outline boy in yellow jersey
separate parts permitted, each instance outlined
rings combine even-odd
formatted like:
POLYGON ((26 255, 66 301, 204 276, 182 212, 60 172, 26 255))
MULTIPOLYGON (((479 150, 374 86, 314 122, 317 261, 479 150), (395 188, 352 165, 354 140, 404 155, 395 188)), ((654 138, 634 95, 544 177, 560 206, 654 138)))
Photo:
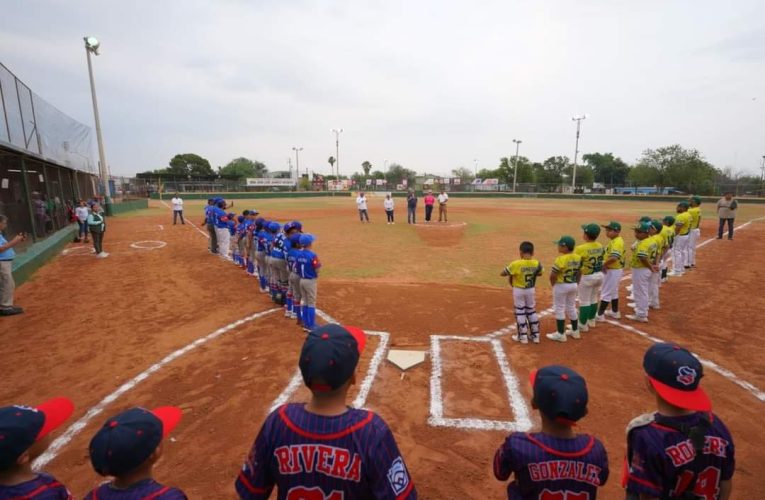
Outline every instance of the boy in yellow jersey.
POLYGON ((539 319, 536 311, 535 298, 535 285, 537 277, 542 275, 543 267, 539 261, 533 258, 534 252, 534 246, 532 242, 525 241, 520 244, 520 259, 514 261, 502 270, 501 276, 506 276, 510 278, 510 283, 513 289, 513 295, 517 328, 517 334, 512 336, 513 340, 527 345, 530 336, 531 341, 538 344, 540 340, 539 331, 539 319))
POLYGON ((619 222, 613 221, 603 227, 606 231, 606 235, 610 240, 605 250, 604 255, 605 261, 603 265, 603 272, 604 276, 600 299, 600 305, 597 314, 596 321, 605 321, 605 315, 618 320, 621 318, 619 310, 619 287, 623 273, 625 261, 625 248, 624 241, 620 234, 622 228, 619 222), (610 304, 612 311, 607 311, 610 304))
POLYGON ((587 332, 590 327, 596 326, 595 316, 597 312, 598 302, 603 281, 603 275, 602 270, 604 258, 604 250, 603 245, 596 241, 601 231, 600 226, 593 223, 581 225, 584 232, 585 243, 578 245, 573 252, 582 257, 581 272, 581 279, 578 287, 579 307, 579 332, 587 332))
POLYGON ((624 316, 632 321, 644 322, 648 322, 649 294, 650 280, 653 273, 658 271, 658 266, 655 265, 657 249, 657 244, 655 240, 648 235, 652 227, 649 222, 638 223, 634 228, 637 244, 633 252, 631 263, 632 270, 633 292, 635 300, 635 313, 624 316))
POLYGON ((664 258, 660 261, 661 275, 661 282, 663 283, 667 282, 667 261, 672 252, 675 235, 674 223, 675 225, 675 218, 671 216, 666 216, 663 220, 663 226, 661 233, 665 241, 665 251, 664 258))
POLYGON ((673 250, 673 269, 668 275, 674 277, 683 276, 688 262, 688 253, 690 242, 690 234, 692 218, 688 211, 689 206, 688 202, 684 201, 677 204, 677 214, 675 218, 675 229, 676 233, 673 250))
POLYGON ((581 338, 578 327, 578 315, 576 305, 577 288, 581 277, 580 273, 582 260, 581 256, 574 253, 575 241, 572 236, 563 236, 556 242, 560 255, 555 259, 550 276, 550 282, 553 288, 553 303, 556 322, 556 332, 545 335, 548 339, 560 342, 566 342, 568 334, 577 340, 581 338), (571 324, 571 331, 565 331, 565 321, 567 314, 571 324))
POLYGON ((686 264, 686 269, 691 269, 695 268, 696 260, 696 247, 700 238, 700 233, 701 211, 700 207, 701 201, 701 197, 693 195, 689 201, 690 207, 688 211, 691 217, 690 243, 688 249, 688 261, 686 264))
POLYGON ((657 245, 657 249, 655 263, 657 271, 652 273, 650 281, 649 292, 649 308, 657 310, 660 309, 659 291, 661 279, 661 263, 664 257, 666 250, 665 238, 661 233, 663 226, 662 222, 658 220, 651 220, 651 229, 649 233, 650 238, 653 238, 657 245))

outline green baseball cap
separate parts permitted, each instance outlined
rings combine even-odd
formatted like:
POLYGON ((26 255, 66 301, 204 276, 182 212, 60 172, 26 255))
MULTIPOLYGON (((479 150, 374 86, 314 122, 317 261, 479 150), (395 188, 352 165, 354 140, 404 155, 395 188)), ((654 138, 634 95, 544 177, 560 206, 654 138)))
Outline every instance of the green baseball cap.
POLYGON ((568 247, 570 251, 574 249, 575 244, 575 240, 573 237, 569 236, 562 236, 559 240, 552 242, 558 245, 562 245, 568 247))
POLYGON ((650 222, 641 222, 639 223, 633 227, 634 230, 638 232, 647 233, 649 232, 652 226, 650 222))
POLYGON ((670 225, 674 225, 675 223, 675 218, 672 216, 666 216, 665 218, 664 216, 663 222, 664 222, 670 225))
POLYGON ((651 222, 652 218, 649 216, 642 216, 639 220, 640 223, 647 222, 651 222))
POLYGON ((620 223, 615 221, 612 221, 607 225, 602 226, 603 228, 617 231, 621 231, 622 227, 620 223))
POLYGON ((702 204, 701 203, 701 198, 697 195, 695 195, 691 197, 691 200, 697 204, 698 205, 702 204))
POLYGON ((593 223, 589 223, 581 226, 581 227, 586 235, 597 238, 601 231, 600 225, 593 223))
POLYGON ((689 203, 686 201, 682 201, 678 203, 678 206, 683 206, 681 207, 687 208, 689 207, 689 203))
POLYGON ((657 232, 660 232, 661 231, 663 227, 663 223, 659 220, 657 219, 655 219, 651 221, 651 225, 655 228, 657 232))

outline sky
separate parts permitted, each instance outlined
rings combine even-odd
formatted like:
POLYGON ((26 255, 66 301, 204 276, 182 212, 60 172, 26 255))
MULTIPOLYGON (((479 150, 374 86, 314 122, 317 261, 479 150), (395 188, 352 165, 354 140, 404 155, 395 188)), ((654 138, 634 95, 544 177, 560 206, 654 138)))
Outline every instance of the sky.
POLYGON ((333 128, 340 128, 340 174, 361 171, 361 162, 370 161, 375 170, 394 162, 421 173, 448 174, 457 167, 496 168, 501 157, 515 155, 514 139, 521 139, 520 154, 538 162, 555 155, 574 156, 576 124, 570 118, 584 113, 579 152, 611 152, 632 164, 644 150, 677 143, 698 150, 715 166, 758 175, 765 150, 765 3, 761 0, 642 0, 525 0, 475 1, 427 0, 133 0, 4 0, 0 6, 0 61, 43 98, 86 125, 94 123, 82 36, 91 35, 101 39, 101 55, 93 60, 107 160, 114 175, 163 168, 176 153, 198 153, 217 167, 241 155, 264 162, 272 170, 287 170, 288 159, 295 163, 294 147, 300 147, 300 171, 329 172, 328 156, 336 154, 333 128))

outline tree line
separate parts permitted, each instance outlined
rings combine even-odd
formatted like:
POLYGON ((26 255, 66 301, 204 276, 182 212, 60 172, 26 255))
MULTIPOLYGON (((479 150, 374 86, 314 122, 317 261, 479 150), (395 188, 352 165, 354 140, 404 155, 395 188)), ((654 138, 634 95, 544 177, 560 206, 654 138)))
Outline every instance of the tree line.
POLYGON ((264 163, 244 157, 235 158, 224 166, 220 166, 214 171, 209 161, 205 158, 193 153, 176 154, 169 162, 167 168, 152 170, 137 174, 138 177, 165 176, 188 178, 215 178, 219 177, 229 179, 257 178, 266 176, 268 169, 264 163))

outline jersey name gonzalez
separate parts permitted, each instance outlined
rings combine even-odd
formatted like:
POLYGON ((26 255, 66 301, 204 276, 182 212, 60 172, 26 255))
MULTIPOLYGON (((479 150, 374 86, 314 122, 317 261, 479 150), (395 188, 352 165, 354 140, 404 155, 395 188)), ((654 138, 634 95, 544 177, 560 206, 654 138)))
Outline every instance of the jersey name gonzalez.
POLYGON ((600 476, 602 471, 601 467, 597 465, 574 460, 553 460, 549 461, 528 464, 529 475, 532 481, 537 482, 555 480, 572 480, 581 482, 596 486, 601 486, 600 476))

